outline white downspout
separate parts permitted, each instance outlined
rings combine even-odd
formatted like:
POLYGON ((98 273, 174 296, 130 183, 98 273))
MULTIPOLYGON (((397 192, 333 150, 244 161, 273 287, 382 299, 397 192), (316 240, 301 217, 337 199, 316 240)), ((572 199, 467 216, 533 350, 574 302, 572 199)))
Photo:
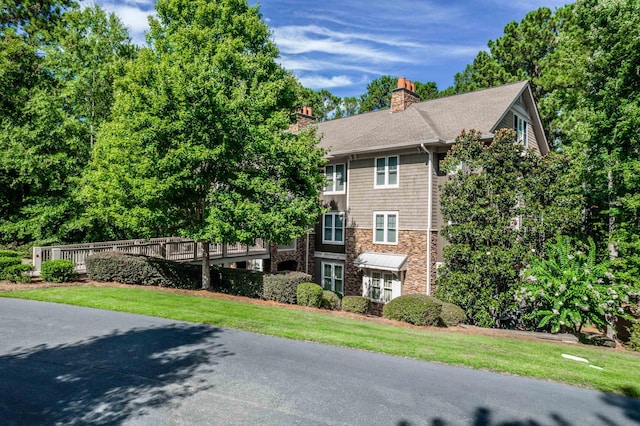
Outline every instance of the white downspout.
POLYGON ((306 244, 305 263, 305 273, 308 274, 309 272, 309 250, 310 246, 309 239, 310 231, 307 231, 306 238, 306 244))
POLYGON ((428 153, 428 201, 427 224, 427 262, 426 266, 427 274, 427 279, 426 294, 430 296, 431 290, 431 241, 433 206, 433 174, 434 170, 433 165, 433 151, 429 150, 422 143, 421 145, 423 150, 428 153))

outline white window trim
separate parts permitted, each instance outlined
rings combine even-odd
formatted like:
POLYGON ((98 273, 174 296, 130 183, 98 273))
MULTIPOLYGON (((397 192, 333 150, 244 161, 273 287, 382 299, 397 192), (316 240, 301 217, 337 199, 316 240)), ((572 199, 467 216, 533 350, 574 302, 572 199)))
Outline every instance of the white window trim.
POLYGON ((325 262, 321 262, 321 287, 325 290, 325 278, 331 278, 331 286, 330 290, 336 292, 335 281, 335 271, 337 265, 341 268, 341 273, 340 280, 342 283, 342 289, 341 294, 344 294, 344 289, 345 283, 344 278, 345 266, 343 263, 325 262), (325 277, 325 266, 331 266, 331 277, 325 277))
POLYGON ((330 245, 344 245, 345 233, 345 216, 344 212, 327 212, 322 217, 322 230, 321 228, 322 236, 322 243, 330 245), (325 240, 325 219, 327 215, 335 216, 332 223, 332 233, 333 239, 329 240, 325 240), (336 216, 342 216, 342 240, 340 241, 335 240, 335 231, 336 229, 335 222, 336 224, 335 217, 336 216))
POLYGON ((373 224, 372 228, 373 230, 373 243, 376 244, 394 245, 398 245, 399 237, 399 211, 373 211, 373 224), (388 242, 388 215, 396 215, 396 242, 388 242), (384 217, 384 241, 376 241, 376 216, 383 215, 384 217))
POLYGON ((372 270, 367 274, 368 284, 364 284, 368 286, 365 292, 364 297, 369 297, 372 301, 382 303, 387 303, 400 295, 401 290, 400 286, 402 285, 401 278, 398 273, 380 270, 372 270), (379 274, 381 279, 380 298, 377 299, 373 297, 373 278, 374 274, 379 274), (384 289, 386 288, 391 290, 391 296, 389 300, 384 300, 384 289), (391 277, 391 280, 386 280, 385 275, 391 277), (385 283, 390 285, 385 287, 385 283))
POLYGON ((323 190, 323 194, 331 195, 334 194, 346 194, 346 179, 347 169, 345 163, 339 163, 337 164, 329 164, 325 165, 325 170, 324 172, 326 180, 327 176, 327 167, 333 167, 332 180, 332 186, 333 190, 326 191, 326 182, 325 185, 325 190, 323 190), (343 170, 342 183, 343 189, 339 191, 335 190, 337 186, 337 179, 336 166, 343 166, 343 170))
POLYGON ((400 155, 392 155, 394 156, 378 157, 374 158, 374 165, 373 169, 374 179, 374 189, 380 189, 399 188, 400 176, 400 155), (377 182, 377 163, 379 159, 385 159, 385 184, 379 185, 377 182), (397 158, 396 173, 396 184, 388 184, 389 178, 389 158, 397 158))
POLYGON ((529 120, 523 115, 516 112, 514 112, 514 124, 516 135, 516 142, 526 147, 528 146, 528 131, 530 124, 529 120), (518 128, 521 121, 523 124, 523 130, 522 137, 518 140, 518 132, 519 132, 518 128))

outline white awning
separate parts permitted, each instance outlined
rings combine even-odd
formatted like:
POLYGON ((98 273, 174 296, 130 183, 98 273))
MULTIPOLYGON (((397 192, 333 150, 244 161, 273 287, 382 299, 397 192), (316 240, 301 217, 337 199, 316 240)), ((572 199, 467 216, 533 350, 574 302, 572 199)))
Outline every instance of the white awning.
POLYGON ((406 261, 408 256, 400 254, 391 254, 370 252, 366 252, 359 255, 354 261, 354 265, 360 268, 384 270, 396 272, 406 270, 407 268, 406 261))

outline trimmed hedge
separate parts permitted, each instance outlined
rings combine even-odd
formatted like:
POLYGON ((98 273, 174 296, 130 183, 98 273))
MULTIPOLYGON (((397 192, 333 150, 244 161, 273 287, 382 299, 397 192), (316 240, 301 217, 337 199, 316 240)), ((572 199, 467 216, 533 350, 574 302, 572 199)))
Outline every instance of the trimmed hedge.
POLYGON ((127 284, 134 284, 189 289, 201 288, 201 266, 175 262, 163 259, 134 254, 112 251, 106 251, 89 255, 85 261, 88 278, 98 281, 114 281, 127 284))
POLYGON ((630 334, 628 345, 627 343, 629 349, 640 352, 640 319, 636 319, 633 323, 629 330, 630 334))
POLYGON ((19 257, 8 257, 4 256, 6 257, 0 257, 0 276, 6 268, 17 265, 20 265, 22 261, 19 257))
POLYGON ((263 274, 260 272, 237 269, 219 267, 213 266, 211 272, 211 291, 228 294, 253 298, 261 298, 263 289, 263 274))
POLYGON ((75 270, 75 264, 70 260, 60 259, 58 260, 51 260, 43 262, 41 266, 40 276, 44 281, 58 283, 72 281, 76 275, 75 270))
POLYGON ((21 258, 22 256, 21 254, 13 250, 0 250, 0 258, 5 257, 12 257, 12 258, 16 257, 21 258))
POLYGON ((301 306, 305 306, 319 308, 321 307, 323 299, 323 291, 322 287, 317 284, 313 283, 302 283, 297 286, 297 290, 296 294, 297 298, 297 304, 301 306))
POLYGON ((0 273, 0 279, 5 279, 15 283, 29 283, 31 280, 31 276, 30 272, 33 268, 32 265, 24 264, 16 264, 18 265, 13 265, 6 268, 0 273))
POLYGON ((297 288, 299 284, 306 282, 310 282, 312 277, 308 274, 301 272, 283 272, 279 273, 265 275, 263 279, 263 298, 266 300, 272 300, 284 303, 296 304, 297 294, 297 288))
POLYGON ((349 312, 361 314, 366 314, 369 310, 371 302, 369 298, 360 296, 344 296, 342 299, 342 311, 349 312))
POLYGON ((424 294, 408 294, 396 298, 387 303, 383 309, 383 316, 388 319, 397 320, 420 326, 426 325, 435 326, 439 325, 441 320, 440 317, 442 309, 442 302, 435 298, 424 294))
POLYGON ((442 304, 440 316, 441 325, 448 327, 456 326, 466 321, 466 314, 464 310, 460 307, 454 304, 437 300, 442 304))
POLYGON ((338 294, 332 291, 327 290, 323 290, 321 307, 325 309, 334 310, 341 310, 341 300, 338 294))

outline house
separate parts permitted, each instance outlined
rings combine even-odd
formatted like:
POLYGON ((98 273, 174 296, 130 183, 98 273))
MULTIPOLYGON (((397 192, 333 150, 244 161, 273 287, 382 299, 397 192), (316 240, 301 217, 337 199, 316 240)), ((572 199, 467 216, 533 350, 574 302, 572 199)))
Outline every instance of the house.
MULTIPOLYGON (((397 88, 393 91, 390 109, 319 123, 317 131, 322 138, 320 146, 328 151, 328 162, 325 168, 327 182, 321 200, 330 210, 319 221, 313 233, 298 239, 294 257, 299 269, 313 274, 314 281, 326 288, 348 295, 364 295, 383 304, 402 294, 417 293, 432 294, 435 289, 436 268, 443 260, 443 248, 445 241, 440 232, 444 224, 440 211, 439 188, 447 179, 438 166, 462 129, 478 129, 488 141, 499 128, 512 128, 516 130, 518 142, 545 155, 549 148, 528 82, 519 82, 469 93, 420 102, 410 81, 400 77, 397 88)), ((274 269, 284 254, 273 249, 272 264, 274 269)), ((299 115, 304 124, 311 119, 311 111, 305 108, 299 115)))

